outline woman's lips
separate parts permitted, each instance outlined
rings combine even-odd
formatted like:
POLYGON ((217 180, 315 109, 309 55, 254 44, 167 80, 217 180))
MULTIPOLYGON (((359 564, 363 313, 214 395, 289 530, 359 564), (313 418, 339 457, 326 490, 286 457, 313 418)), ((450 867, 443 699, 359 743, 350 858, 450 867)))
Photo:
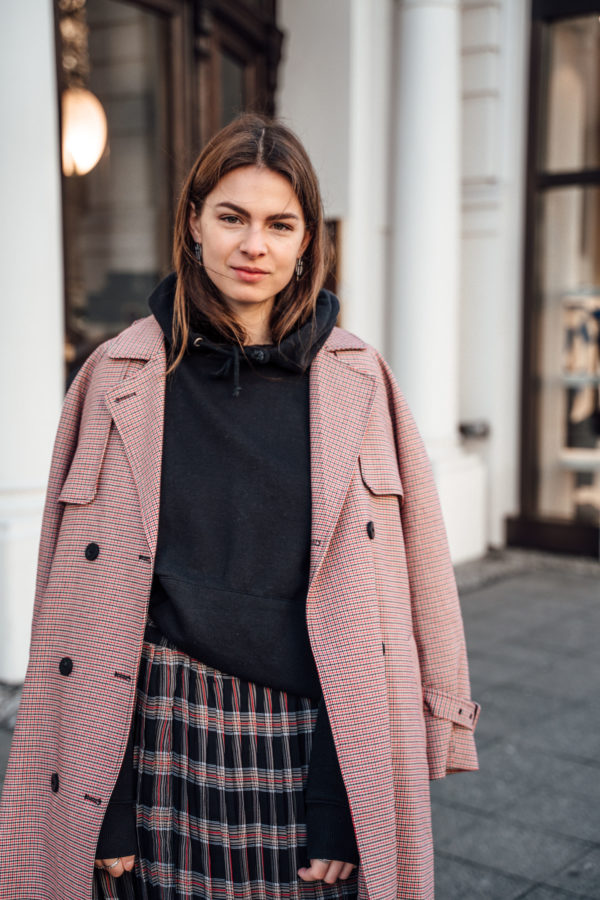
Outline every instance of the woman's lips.
POLYGON ((234 270, 242 281, 251 283, 258 282, 268 274, 262 270, 239 267, 234 267, 234 270))

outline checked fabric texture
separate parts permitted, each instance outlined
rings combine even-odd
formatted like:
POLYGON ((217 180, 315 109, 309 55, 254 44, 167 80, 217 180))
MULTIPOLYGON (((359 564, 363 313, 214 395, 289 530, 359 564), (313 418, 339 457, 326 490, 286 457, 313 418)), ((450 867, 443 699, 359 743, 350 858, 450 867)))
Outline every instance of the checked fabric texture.
POLYGON ((139 854, 134 871, 117 878, 96 868, 94 878, 94 900, 305 900, 357 898, 357 869, 345 880, 332 885, 304 882, 297 876, 298 867, 308 865, 305 852, 306 840, 303 794, 319 702, 242 680, 192 659, 161 636, 156 642, 144 640, 137 693, 134 762, 137 773, 137 823, 139 854))

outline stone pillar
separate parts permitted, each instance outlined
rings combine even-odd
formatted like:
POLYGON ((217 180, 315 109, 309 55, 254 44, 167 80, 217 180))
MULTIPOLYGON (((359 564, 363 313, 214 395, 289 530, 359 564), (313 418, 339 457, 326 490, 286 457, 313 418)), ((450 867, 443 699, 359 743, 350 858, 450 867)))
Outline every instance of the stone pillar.
POLYGON ((347 214, 343 220, 340 268, 340 292, 343 302, 343 326, 383 351, 385 346, 387 281, 389 253, 389 187, 391 72, 394 0, 351 0, 348 156, 348 199, 347 214))
MULTIPOLYGON (((445 518, 454 562, 480 556, 485 550, 484 471, 479 459, 462 451, 458 439, 459 351, 460 169, 460 10, 458 0, 398 0, 396 21, 395 136, 392 170, 393 201, 391 346, 388 355, 423 436, 431 458, 445 518)), ((487 334, 480 339, 494 339, 487 334)))
POLYGON ((2 328, 0 332, 0 418, 3 438, 0 442, 0 681, 17 683, 23 679, 27 661, 40 523, 51 451, 63 394, 63 311, 60 184, 53 13, 51 0, 25 0, 5 5, 0 36, 0 113, 3 125, 2 162, 0 169, 0 193, 3 198, 0 237, 4 260, 3 275, 2 328))

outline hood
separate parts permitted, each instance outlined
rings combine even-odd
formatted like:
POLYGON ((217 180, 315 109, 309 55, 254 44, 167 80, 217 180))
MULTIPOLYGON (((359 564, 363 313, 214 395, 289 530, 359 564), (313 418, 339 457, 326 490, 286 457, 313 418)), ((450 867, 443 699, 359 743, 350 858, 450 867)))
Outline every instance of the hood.
MULTIPOLYGON (((322 289, 317 297, 316 308, 316 330, 312 333, 312 320, 307 322, 285 337, 279 344, 246 345, 243 353, 235 342, 228 341, 200 314, 196 315, 191 324, 188 346, 189 353, 207 353, 222 357, 222 364, 212 373, 212 377, 227 377, 233 369, 233 396, 237 397, 241 391, 240 378, 240 363, 257 362, 263 364, 267 363, 297 372, 304 371, 325 342, 336 322, 340 306, 338 298, 329 291, 322 289)), ((169 346, 172 342, 172 332, 176 273, 171 273, 157 287, 149 298, 149 307, 162 329, 169 346)))

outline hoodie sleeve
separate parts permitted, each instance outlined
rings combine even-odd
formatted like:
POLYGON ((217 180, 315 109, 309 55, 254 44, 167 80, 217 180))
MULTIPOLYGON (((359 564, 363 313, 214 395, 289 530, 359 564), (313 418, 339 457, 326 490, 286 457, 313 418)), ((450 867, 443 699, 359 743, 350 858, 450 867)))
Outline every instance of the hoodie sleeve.
POLYGON ((96 858, 104 859, 137 854, 137 843, 134 798, 135 798, 133 761, 134 727, 132 724, 122 765, 112 794, 106 810, 97 845, 96 858))
POLYGON ((305 797, 306 806, 307 850, 308 859, 323 858, 359 864, 359 857, 353 823, 347 794, 342 777, 325 702, 321 696, 313 739, 305 797))

